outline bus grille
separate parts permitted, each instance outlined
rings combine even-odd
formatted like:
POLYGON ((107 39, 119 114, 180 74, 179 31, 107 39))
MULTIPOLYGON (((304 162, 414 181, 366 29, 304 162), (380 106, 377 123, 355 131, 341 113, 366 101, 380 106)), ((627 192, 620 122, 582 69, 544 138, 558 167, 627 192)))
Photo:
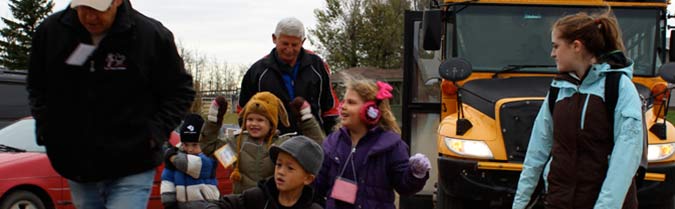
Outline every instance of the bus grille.
POLYGON ((518 101, 506 103, 501 106, 499 112, 499 121, 501 125, 501 130, 503 137, 507 155, 509 162, 522 162, 525 156, 531 133, 533 124, 543 101, 541 100, 526 100, 524 101, 518 101))

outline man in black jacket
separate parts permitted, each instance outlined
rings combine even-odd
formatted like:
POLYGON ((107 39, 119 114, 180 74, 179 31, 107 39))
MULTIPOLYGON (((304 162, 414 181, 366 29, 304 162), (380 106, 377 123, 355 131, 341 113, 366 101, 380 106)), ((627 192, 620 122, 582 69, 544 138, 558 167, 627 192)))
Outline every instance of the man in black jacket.
MULTIPOLYGON (((303 97, 311 106, 311 112, 321 125, 325 133, 330 133, 338 114, 338 101, 330 82, 330 71, 327 64, 317 55, 302 47, 305 40, 305 32, 303 24, 297 18, 285 18, 278 23, 272 38, 275 47, 269 54, 252 65, 246 73, 241 83, 241 88, 238 109, 244 106, 252 96, 258 92, 269 91, 282 100, 287 110, 289 110, 289 103, 296 97, 303 97)), ((281 133, 298 132, 298 126, 297 113, 290 112, 289 119, 291 124, 291 128, 279 127, 281 133)))
POLYGON ((72 0, 69 8, 49 16, 37 29, 33 37, 27 85, 32 114, 35 119, 38 144, 46 146, 47 154, 55 170, 69 180, 73 201, 77 208, 112 208, 138 209, 146 207, 156 168, 162 161, 160 150, 170 133, 178 124, 186 112, 194 97, 191 76, 186 73, 182 60, 178 55, 172 33, 160 23, 134 10, 128 0, 72 0))

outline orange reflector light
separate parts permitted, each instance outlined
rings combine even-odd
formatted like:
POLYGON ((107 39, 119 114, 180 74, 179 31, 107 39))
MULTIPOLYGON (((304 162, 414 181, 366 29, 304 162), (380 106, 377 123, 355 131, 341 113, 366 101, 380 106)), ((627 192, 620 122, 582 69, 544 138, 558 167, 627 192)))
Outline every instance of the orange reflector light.
POLYGON ((665 99, 667 99, 670 94, 670 91, 667 91, 667 85, 663 84, 664 83, 661 83, 654 85, 651 90, 652 95, 656 95, 654 99, 654 114, 656 117, 663 118, 668 108, 664 107, 658 107, 663 104, 664 104, 665 99), (660 112, 658 111, 661 110, 660 112))
POLYGON ((447 95, 453 95, 457 94, 457 90, 458 90, 457 86, 455 86, 452 82, 447 80, 443 80, 441 86, 442 92, 447 95))
POLYGON ((657 95, 654 102, 656 103, 658 102, 659 104, 664 101, 664 100, 670 93, 671 92, 667 91, 667 85, 660 83, 658 84, 653 86, 652 90, 651 88, 651 92, 653 95, 657 95))

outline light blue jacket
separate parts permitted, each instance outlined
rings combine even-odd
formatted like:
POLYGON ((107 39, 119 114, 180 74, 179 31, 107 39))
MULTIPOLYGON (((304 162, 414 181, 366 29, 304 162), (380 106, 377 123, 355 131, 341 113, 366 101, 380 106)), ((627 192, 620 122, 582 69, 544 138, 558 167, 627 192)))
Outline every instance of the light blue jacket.
MULTIPOLYGON (((611 69, 607 63, 592 65, 585 78, 579 86, 564 80, 554 80, 551 85, 560 89, 556 102, 578 93, 598 96, 604 99, 605 79, 606 71, 622 71, 625 75, 620 77, 618 98, 614 115, 614 145, 609 162, 609 166, 597 200, 594 209, 621 209, 625 198, 641 160, 643 148, 642 104, 638 93, 631 80, 633 65, 620 69, 611 69)), ((552 115, 548 107, 548 96, 541 107, 534 124, 516 193, 512 209, 524 209, 528 203, 543 171, 545 183, 545 188, 548 188, 547 176, 550 162, 547 164, 553 143, 553 132, 552 115)), ((581 129, 590 124, 584 124, 584 119, 587 111, 593 111, 587 109, 588 96, 581 114, 581 129)))

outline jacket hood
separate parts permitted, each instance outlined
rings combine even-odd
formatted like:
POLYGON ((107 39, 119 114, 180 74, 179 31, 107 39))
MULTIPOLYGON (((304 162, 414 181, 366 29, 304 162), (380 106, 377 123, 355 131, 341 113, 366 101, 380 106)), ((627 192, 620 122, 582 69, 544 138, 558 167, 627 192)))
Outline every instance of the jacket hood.
MULTIPOLYGON (((619 71, 623 73, 632 79, 633 67, 633 62, 628 58, 621 52, 615 52, 605 55, 600 58, 600 64, 594 64, 591 70, 596 69, 599 73, 597 74, 604 74, 608 72, 614 72, 619 71)), ((589 73, 589 75, 594 75, 593 73, 589 73)))
POLYGON ((633 74, 633 62, 628 58, 626 58, 622 52, 615 52, 600 58, 601 62, 602 63, 592 64, 587 72, 584 78, 579 78, 573 73, 561 73, 556 77, 551 85, 554 87, 563 88, 577 88, 578 85, 591 84, 598 82, 600 80, 605 78, 605 74, 611 72, 621 72, 627 76, 632 79, 633 74))
MULTIPOLYGON (((279 192, 276 187, 274 176, 273 176, 266 179, 267 180, 262 180, 258 182, 258 186, 265 194, 265 196, 269 197, 268 201, 272 201, 276 204, 278 204, 278 199, 277 199, 279 192)), ((304 186, 300 199, 298 200, 292 208, 311 208, 311 206, 314 202, 314 195, 313 197, 314 192, 312 188, 308 186, 304 186)))

